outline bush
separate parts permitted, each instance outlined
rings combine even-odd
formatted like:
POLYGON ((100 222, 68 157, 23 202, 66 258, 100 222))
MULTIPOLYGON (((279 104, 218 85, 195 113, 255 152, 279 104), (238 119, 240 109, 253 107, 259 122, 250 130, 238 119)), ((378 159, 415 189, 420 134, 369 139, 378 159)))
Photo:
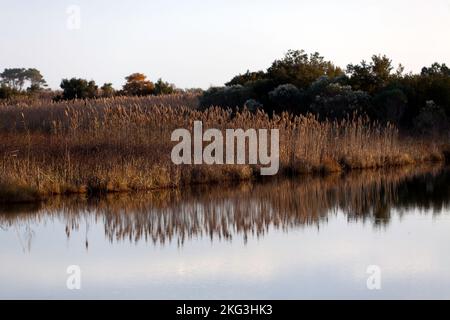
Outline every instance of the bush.
POLYGON ((402 118, 406 109, 408 101, 407 97, 402 90, 398 89, 389 89, 383 91, 376 95, 373 99, 373 107, 371 111, 371 116, 382 121, 391 123, 398 124, 402 118))
POLYGON ((114 88, 112 87, 112 83, 105 83, 101 88, 101 96, 105 98, 113 97, 114 96, 116 92, 114 88))
POLYGON ((6 85, 2 84, 0 87, 0 99, 9 99, 13 97, 13 96, 18 94, 19 93, 15 90, 6 85))
POLYGON ((245 102, 244 107, 248 109, 249 111, 254 112, 258 110, 259 109, 263 109, 263 105, 259 102, 258 101, 253 99, 250 99, 245 102))
POLYGON ((235 107, 240 107, 244 106, 245 102, 250 99, 253 98, 250 89, 241 85, 233 85, 235 86, 219 87, 213 87, 209 89, 204 93, 200 99, 200 107, 204 109, 211 106, 228 107, 234 108, 235 107))
POLYGON ((338 83, 330 83, 316 96, 310 107, 312 112, 315 113, 322 118, 337 119, 342 119, 356 112, 362 113, 366 113, 370 104, 370 96, 366 93, 362 91, 353 91, 351 86, 342 85, 338 83))
POLYGON ((420 134, 437 134, 449 129, 448 120, 445 112, 443 108, 437 105, 434 101, 431 100, 426 102, 426 106, 422 109, 418 116, 413 120, 413 124, 416 131, 420 134))
POLYGON ((273 91, 269 92, 269 97, 271 102, 273 106, 273 111, 279 112, 287 110, 293 112, 300 109, 301 102, 303 95, 302 91, 300 91, 297 87, 292 84, 284 84, 275 88, 273 91))
POLYGON ((175 86, 164 81, 160 78, 155 84, 154 89, 154 94, 157 95, 173 94, 175 91, 175 86))
POLYGON ((62 99, 62 100, 85 99, 93 98, 97 97, 98 93, 98 88, 94 81, 89 81, 82 79, 73 78, 69 80, 67 79, 63 79, 60 86, 63 90, 62 96, 57 97, 57 100, 62 99))

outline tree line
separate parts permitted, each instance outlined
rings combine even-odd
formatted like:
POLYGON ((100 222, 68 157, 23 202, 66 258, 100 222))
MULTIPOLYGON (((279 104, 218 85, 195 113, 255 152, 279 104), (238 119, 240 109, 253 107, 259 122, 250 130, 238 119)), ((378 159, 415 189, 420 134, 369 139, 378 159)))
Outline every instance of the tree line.
MULTIPOLYGON (((302 50, 290 50, 280 59, 275 60, 265 71, 250 71, 235 76, 222 87, 212 87, 205 91, 200 90, 200 108, 206 108, 210 106, 235 107, 246 107, 251 110, 262 109, 269 113, 287 111, 296 114, 314 113, 320 119, 343 119, 355 113, 365 114, 374 120, 393 123, 401 128, 411 129, 420 133, 434 131, 441 132, 450 129, 450 69, 443 63, 435 63, 422 69, 419 73, 405 73, 402 65, 394 66, 391 59, 384 55, 373 55, 370 61, 362 61, 357 64, 349 64, 344 70, 317 53, 308 54, 302 50)), ((153 83, 143 73, 133 73, 125 78, 126 82, 120 90, 115 90, 110 82, 99 87, 95 82, 79 78, 63 79, 60 84, 61 90, 53 99, 58 100, 86 99, 103 97, 160 95, 169 94, 181 91, 173 85, 160 79, 153 83)), ((10 98, 16 95, 29 95, 47 90, 47 83, 38 69, 13 68, 4 70, 0 75, 0 98, 10 98)))
MULTIPOLYGON (((121 90, 115 90, 111 83, 106 83, 99 87, 93 80, 89 81, 84 79, 79 78, 63 79, 60 84, 61 92, 55 93, 54 100, 65 100, 103 98, 117 96, 134 96, 157 95, 171 94, 179 91, 174 85, 160 79, 155 82, 148 80, 146 75, 139 73, 133 73, 125 78, 126 82, 121 90)), ((32 68, 28 69, 22 68, 5 69, 0 75, 0 99, 9 99, 18 96, 24 96, 47 91, 48 85, 39 70, 32 68)))
POLYGON ((213 105, 226 107, 235 106, 245 106, 249 109, 263 109, 269 113, 287 111, 296 114, 312 113, 323 119, 343 119, 355 113, 365 114, 374 120, 393 123, 400 127, 422 133, 432 131, 442 132, 449 129, 450 109, 450 70, 445 64, 435 63, 428 67, 424 67, 418 74, 404 72, 404 68, 401 64, 394 67, 391 59, 384 55, 373 55, 370 61, 362 61, 358 64, 349 64, 345 70, 326 60, 318 53, 308 54, 301 50, 291 50, 281 59, 277 60, 265 71, 248 72, 236 76, 222 87, 213 87, 207 90, 200 99, 200 105, 204 108, 213 105))

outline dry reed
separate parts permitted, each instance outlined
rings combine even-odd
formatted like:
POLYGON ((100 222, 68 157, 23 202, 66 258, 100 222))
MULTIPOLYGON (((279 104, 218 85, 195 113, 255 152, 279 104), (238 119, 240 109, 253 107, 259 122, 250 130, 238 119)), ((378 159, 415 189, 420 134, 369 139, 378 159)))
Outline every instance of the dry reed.
POLYGON ((396 128, 373 123, 363 116, 356 116, 340 121, 319 121, 313 116, 294 116, 286 113, 270 116, 260 110, 255 113, 244 110, 239 111, 214 107, 201 111, 196 109, 198 96, 179 94, 162 97, 128 97, 96 100, 52 103, 36 102, 31 105, 23 103, 0 105, 0 201, 31 201, 55 194, 119 192, 177 187, 188 184, 251 179, 260 174, 257 166, 244 165, 188 166, 174 166, 169 158, 174 143, 170 142, 170 135, 175 128, 192 128, 194 121, 203 121, 204 128, 244 128, 276 128, 280 130, 280 166, 282 173, 298 174, 315 172, 328 173, 351 169, 376 168, 442 160, 443 156, 439 145, 428 140, 401 138, 396 128))

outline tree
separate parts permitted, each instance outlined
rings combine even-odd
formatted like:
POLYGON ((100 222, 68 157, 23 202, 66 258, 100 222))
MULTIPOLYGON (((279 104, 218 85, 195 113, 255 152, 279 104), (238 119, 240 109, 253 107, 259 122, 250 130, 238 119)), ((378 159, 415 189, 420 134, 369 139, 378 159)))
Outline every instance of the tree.
POLYGON ((154 87, 154 94, 156 95, 160 95, 173 94, 175 91, 175 87, 174 85, 164 81, 160 78, 155 84, 154 87))
POLYGON ((22 68, 9 68, 11 69, 6 68, 0 75, 2 79, 2 83, 17 91, 21 91, 24 85, 26 78, 26 69, 22 68))
POLYGON ((235 76, 234 78, 225 84, 226 86, 241 85, 245 85, 249 83, 249 82, 253 82, 259 80, 266 79, 267 77, 266 73, 262 71, 254 72, 250 72, 248 69, 245 74, 235 76))
POLYGON ((417 117, 413 120, 413 124, 416 131, 421 134, 437 134, 441 133, 449 128, 449 122, 444 110, 433 101, 431 100, 426 102, 425 106, 421 110, 417 117))
POLYGON ((102 87, 100 88, 102 97, 109 98, 109 97, 113 97, 115 94, 115 90, 112 86, 112 83, 104 83, 102 87))
POLYGON ((422 68, 421 75, 424 76, 438 76, 449 77, 450 75, 450 69, 445 65, 447 64, 440 64, 436 62, 432 64, 432 66, 427 68, 427 67, 422 68))
POLYGON ((154 94, 155 86, 151 81, 147 80, 147 78, 144 74, 140 73, 133 73, 125 78, 127 83, 123 87, 123 91, 125 95, 138 96, 142 96, 154 94))
MULTIPOLYGON (((358 90, 362 90, 372 94, 378 90, 379 90, 387 85, 391 79, 393 75, 391 74, 393 69, 392 62, 388 57, 379 55, 373 55, 371 63, 368 63, 364 60, 358 65, 349 64, 346 71, 349 76, 349 82, 353 89, 358 90)), ((402 70, 400 65, 397 75, 402 70)))
POLYGON ((297 87, 299 89, 305 89, 321 76, 326 76, 333 78, 343 74, 343 71, 330 62, 325 60, 318 52, 308 55, 302 50, 290 50, 283 59, 274 61, 272 65, 268 70, 268 77, 273 80, 279 85, 290 83, 297 87))
POLYGON ((40 71, 34 68, 30 68, 26 70, 25 71, 25 78, 30 82, 30 86, 28 89, 28 91, 34 92, 42 90, 43 87, 47 87, 47 84, 45 80, 40 71))
POLYGON ((14 68, 8 69, 7 67, 0 75, 2 84, 18 92, 23 90, 23 88, 26 82, 29 82, 30 86, 26 90, 33 92, 38 91, 47 86, 46 82, 43 77, 39 70, 32 68, 27 69, 23 68, 14 68))
POLYGON ((94 81, 89 81, 82 79, 73 78, 69 80, 67 79, 63 79, 60 86, 63 90, 62 96, 61 98, 65 100, 82 99, 95 98, 97 95, 98 87, 94 81))
POLYGON ((236 86, 218 87, 212 87, 205 91, 200 99, 199 103, 201 108, 207 108, 211 106, 228 107, 234 108, 237 107, 243 107, 247 100, 253 98, 250 91, 248 87, 245 87, 241 85, 234 85, 236 86))
POLYGON ((389 88, 378 93, 373 99, 373 104, 372 117, 386 122, 390 122, 398 125, 403 116, 408 102, 408 99, 404 92, 398 88, 391 89, 389 88))
POLYGON ((341 84, 337 82, 325 82, 320 92, 315 97, 310 106, 311 111, 317 114, 321 118, 338 119, 342 119, 356 112, 361 113, 366 113, 367 110, 370 103, 370 96, 365 92, 352 90, 351 86, 341 84))

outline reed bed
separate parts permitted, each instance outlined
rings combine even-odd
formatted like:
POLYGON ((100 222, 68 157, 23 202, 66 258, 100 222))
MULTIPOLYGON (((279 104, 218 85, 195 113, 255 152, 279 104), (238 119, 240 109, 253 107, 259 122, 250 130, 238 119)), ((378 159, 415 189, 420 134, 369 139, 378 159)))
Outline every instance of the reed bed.
POLYGON ((280 129, 280 174, 330 173, 358 169, 398 166, 421 163, 427 161, 442 161, 444 157, 440 145, 430 140, 401 137, 394 126, 375 123, 362 116, 355 115, 341 121, 318 121, 313 115, 295 116, 289 114, 269 115, 261 111, 236 110, 213 107, 203 111, 196 109, 198 97, 186 93, 161 97, 128 97, 56 103, 44 102, 8 104, 0 105, 0 201, 32 201, 58 194, 119 192, 173 188, 193 184, 254 179, 259 175, 258 165, 194 165, 174 166, 170 158, 172 148, 175 144, 170 141, 172 130, 179 128, 192 129, 194 121, 202 121, 204 129, 213 128, 224 130, 229 128, 280 129))

